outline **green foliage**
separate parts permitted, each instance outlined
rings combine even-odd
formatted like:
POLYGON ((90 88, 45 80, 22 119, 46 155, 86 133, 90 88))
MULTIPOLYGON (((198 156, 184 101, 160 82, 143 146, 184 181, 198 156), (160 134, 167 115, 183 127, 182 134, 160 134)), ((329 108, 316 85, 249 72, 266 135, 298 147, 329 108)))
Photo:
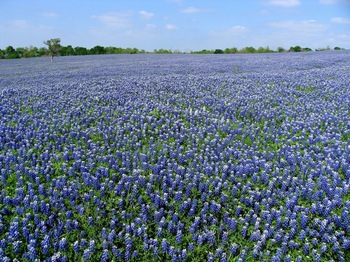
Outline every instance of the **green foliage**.
POLYGON ((7 59, 9 59, 20 58, 19 54, 12 46, 8 46, 5 51, 5 56, 3 56, 7 59))
POLYGON ((48 46, 48 53, 51 57, 51 60, 53 60, 53 57, 59 55, 62 47, 60 43, 60 38, 53 38, 55 39, 50 39, 46 41, 44 41, 44 44, 48 46))
MULTIPOLYGON (((140 50, 136 48, 125 48, 109 46, 105 47, 98 45, 90 49, 80 46, 72 47, 71 45, 61 46, 59 38, 55 38, 43 42, 48 46, 47 48, 43 47, 38 48, 33 46, 27 47, 19 47, 15 49, 11 46, 7 47, 4 51, 0 49, 0 59, 7 58, 5 59, 19 58, 38 57, 46 55, 50 55, 52 59, 55 56, 61 55, 62 56, 85 55, 112 54, 143 54, 147 53, 164 54, 178 54, 187 53, 179 50, 163 49, 164 48, 155 49, 151 52, 148 52, 142 49, 140 50)), ((190 54, 228 54, 251 53, 260 53, 283 52, 288 51, 282 47, 278 47, 275 51, 269 48, 268 46, 255 48, 251 46, 247 46, 240 49, 234 47, 222 49, 204 49, 197 51, 191 51, 190 54)), ((290 47, 289 52, 308 52, 313 50, 308 47, 303 48, 299 46, 293 46, 295 47, 290 47)), ((330 50, 330 47, 315 49, 318 51, 330 50)), ((344 50, 344 48, 336 47, 333 50, 344 50)))
POLYGON ((101 46, 98 45, 94 47, 89 50, 89 53, 92 54, 105 54, 105 48, 102 46, 101 46))
POLYGON ((246 47, 245 47, 240 50, 241 53, 255 53, 257 51, 254 47, 250 46, 246 47))
POLYGON ((234 54, 238 52, 238 49, 235 47, 231 47, 233 48, 226 48, 224 51, 224 53, 229 54, 234 54))
POLYGON ((349 142, 350 140, 350 132, 343 134, 341 138, 341 141, 344 142, 349 142))
POLYGON ((303 49, 299 46, 293 46, 295 47, 290 47, 289 52, 301 52, 302 50, 303 49))
POLYGON ((301 86, 297 86, 296 90, 301 92, 308 93, 314 92, 316 89, 316 88, 308 86, 306 87, 301 86))
POLYGON ((277 50, 277 52, 285 52, 285 49, 282 47, 278 47, 277 50))
POLYGON ((67 45, 69 46, 63 47, 61 48, 60 53, 61 56, 69 56, 76 55, 76 53, 74 49, 71 45, 67 45))
POLYGON ((225 52, 221 49, 215 49, 214 54, 222 54, 225 52))

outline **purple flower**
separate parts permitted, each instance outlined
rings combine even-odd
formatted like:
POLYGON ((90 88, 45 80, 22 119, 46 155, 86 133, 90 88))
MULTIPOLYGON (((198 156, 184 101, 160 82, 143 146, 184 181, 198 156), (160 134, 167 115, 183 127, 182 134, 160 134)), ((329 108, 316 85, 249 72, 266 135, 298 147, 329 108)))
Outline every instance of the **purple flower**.
POLYGON ((83 253, 83 257, 82 257, 84 261, 88 261, 90 258, 91 254, 90 249, 85 249, 83 253))
POLYGON ((59 250, 60 250, 64 251, 67 247, 67 242, 66 238, 62 238, 59 242, 59 250))
POLYGON ((105 249, 102 251, 101 262, 107 262, 108 261, 109 253, 107 249, 105 249))
POLYGON ((231 253, 233 254, 231 255, 236 255, 238 252, 238 248, 239 248, 237 244, 233 243, 232 245, 231 243, 230 249, 231 253))
POLYGON ((178 230, 176 235, 176 239, 175 240, 176 244, 180 244, 182 241, 182 231, 180 230, 178 230))
POLYGON ((73 249, 75 253, 79 253, 80 249, 79 246, 79 242, 77 241, 75 241, 73 245, 73 249))
POLYGON ((168 253, 170 248, 170 245, 164 237, 162 240, 161 246, 162 250, 164 253, 168 253))

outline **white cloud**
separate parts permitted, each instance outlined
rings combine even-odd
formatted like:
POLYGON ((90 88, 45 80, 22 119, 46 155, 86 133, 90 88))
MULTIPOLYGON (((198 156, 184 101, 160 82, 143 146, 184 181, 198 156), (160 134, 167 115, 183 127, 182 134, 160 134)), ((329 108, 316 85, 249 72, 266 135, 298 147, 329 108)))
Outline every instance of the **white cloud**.
POLYGON ((151 19, 154 15, 154 13, 149 12, 142 10, 138 12, 141 16, 143 19, 151 19))
POLYGON ((49 18, 53 17, 57 17, 59 15, 53 12, 43 12, 39 14, 41 15, 41 16, 49 18))
POLYGON ((335 17, 330 20, 332 23, 343 24, 350 24, 350 18, 335 17))
POLYGON ((179 28, 175 25, 173 24, 166 24, 165 26, 167 30, 174 30, 179 28))
POLYGON ((285 7, 292 7, 299 6, 301 4, 299 0, 271 0, 267 2, 269 3, 267 4, 271 5, 285 7))
POLYGON ((130 14, 131 16, 130 12, 108 12, 110 13, 106 13, 99 15, 95 15, 91 17, 95 19, 96 19, 102 23, 103 24, 110 27, 117 28, 125 28, 130 26, 131 25, 129 20, 130 14))
POLYGON ((181 10, 182 13, 190 14, 197 13, 206 12, 210 11, 209 9, 205 9, 193 7, 188 7, 181 10))
POLYGON ((299 32, 301 33, 306 32, 318 32, 326 30, 329 26, 326 24, 321 23, 317 22, 314 20, 296 21, 292 20, 287 20, 289 21, 282 21, 269 23, 269 26, 276 28, 280 28, 299 32))

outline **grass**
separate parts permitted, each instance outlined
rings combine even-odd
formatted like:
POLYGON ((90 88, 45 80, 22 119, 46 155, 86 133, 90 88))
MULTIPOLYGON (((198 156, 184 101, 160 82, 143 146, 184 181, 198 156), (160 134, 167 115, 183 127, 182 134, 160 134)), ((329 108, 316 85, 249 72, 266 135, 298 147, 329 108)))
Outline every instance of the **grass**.
POLYGON ((301 86, 297 86, 296 90, 304 93, 311 93, 315 91, 316 89, 316 88, 309 86, 305 87, 301 86))

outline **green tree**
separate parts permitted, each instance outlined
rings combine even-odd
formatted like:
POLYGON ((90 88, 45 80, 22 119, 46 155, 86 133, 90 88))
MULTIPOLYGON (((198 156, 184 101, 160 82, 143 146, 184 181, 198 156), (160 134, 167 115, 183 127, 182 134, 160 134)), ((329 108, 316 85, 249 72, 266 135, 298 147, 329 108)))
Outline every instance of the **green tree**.
POLYGON ((60 55, 65 56, 70 56, 75 55, 75 51, 73 47, 70 45, 66 46, 63 46, 60 51, 60 55))
POLYGON ((11 46, 8 46, 5 50, 5 58, 9 59, 20 58, 20 56, 18 52, 11 46))
POLYGON ((97 45, 97 46, 94 47, 89 50, 90 54, 105 54, 105 48, 102 46, 97 45))
POLYGON ((225 52, 221 49, 215 49, 214 54, 222 54, 225 52))
POLYGON ((51 61, 53 60, 54 56, 58 56, 62 47, 60 43, 60 38, 54 38, 46 41, 44 41, 44 44, 48 46, 48 53, 51 57, 51 61))
POLYGON ((242 48, 240 52, 243 53, 255 53, 256 51, 256 49, 254 47, 250 46, 246 47, 243 48, 243 50, 242 48))
POLYGON ((300 46, 293 46, 295 47, 290 47, 289 52, 301 52, 302 50, 300 46))
POLYGON ((285 52, 285 49, 282 47, 278 47, 277 50, 279 52, 285 52))
POLYGON ((78 46, 74 48, 76 56, 77 55, 87 55, 88 53, 88 52, 87 48, 78 46))
POLYGON ((312 49, 308 47, 304 48, 302 48, 303 53, 304 52, 308 52, 312 51, 312 49))
POLYGON ((235 47, 231 47, 233 48, 226 48, 224 51, 225 54, 234 54, 238 52, 238 49, 235 47))

